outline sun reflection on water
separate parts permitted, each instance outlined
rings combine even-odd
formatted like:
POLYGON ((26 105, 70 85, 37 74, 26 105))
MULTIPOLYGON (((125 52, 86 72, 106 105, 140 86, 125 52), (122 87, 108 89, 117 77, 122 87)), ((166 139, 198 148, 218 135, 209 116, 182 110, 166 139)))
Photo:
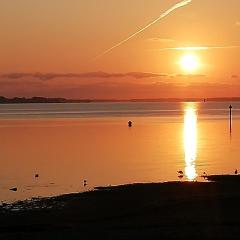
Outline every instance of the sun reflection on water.
POLYGON ((196 167, 197 147, 197 114, 196 110, 193 106, 189 106, 185 108, 184 121, 184 142, 185 162, 185 174, 188 180, 193 181, 197 176, 196 167))

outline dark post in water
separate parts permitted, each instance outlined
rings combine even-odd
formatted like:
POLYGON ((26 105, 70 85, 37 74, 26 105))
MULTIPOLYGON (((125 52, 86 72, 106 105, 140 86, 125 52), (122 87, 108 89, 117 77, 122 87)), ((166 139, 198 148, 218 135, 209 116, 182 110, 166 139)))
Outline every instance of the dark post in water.
POLYGON ((229 107, 230 113, 229 111, 230 116, 229 114, 230 120, 229 118, 230 124, 230 132, 232 132, 232 108, 233 108, 231 104, 229 107))

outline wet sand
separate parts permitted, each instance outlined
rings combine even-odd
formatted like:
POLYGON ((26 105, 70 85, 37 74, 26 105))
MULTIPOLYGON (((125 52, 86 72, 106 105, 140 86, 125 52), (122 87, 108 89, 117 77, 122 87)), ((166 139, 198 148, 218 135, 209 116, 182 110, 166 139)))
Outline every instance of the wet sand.
POLYGON ((100 187, 93 191, 82 193, 65 195, 57 197, 26 201, 0 207, 0 239, 62 239, 66 240, 77 239, 174 239, 238 239, 240 235, 240 190, 239 192, 240 182, 209 182, 205 183, 197 182, 176 182, 160 183, 138 184, 110 187, 100 187))

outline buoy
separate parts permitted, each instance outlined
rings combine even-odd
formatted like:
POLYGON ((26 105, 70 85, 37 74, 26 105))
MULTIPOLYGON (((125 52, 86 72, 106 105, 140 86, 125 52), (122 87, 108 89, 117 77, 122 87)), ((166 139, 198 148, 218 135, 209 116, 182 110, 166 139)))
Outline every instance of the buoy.
POLYGON ((8 190, 16 192, 17 190, 17 188, 15 187, 8 190))
POLYGON ((128 127, 132 127, 132 121, 128 121, 128 127))

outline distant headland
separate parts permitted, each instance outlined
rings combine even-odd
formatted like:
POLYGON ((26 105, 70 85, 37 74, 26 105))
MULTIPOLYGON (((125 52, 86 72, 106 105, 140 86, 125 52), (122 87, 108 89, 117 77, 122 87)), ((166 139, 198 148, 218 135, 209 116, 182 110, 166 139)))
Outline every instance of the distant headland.
POLYGON ((240 97, 228 97, 208 98, 168 98, 146 99, 74 99, 58 98, 38 97, 39 96, 29 98, 23 97, 17 97, 9 98, 2 96, 0 96, 0 104, 13 104, 34 103, 81 103, 102 102, 211 102, 230 101, 228 102, 240 101, 240 97))

